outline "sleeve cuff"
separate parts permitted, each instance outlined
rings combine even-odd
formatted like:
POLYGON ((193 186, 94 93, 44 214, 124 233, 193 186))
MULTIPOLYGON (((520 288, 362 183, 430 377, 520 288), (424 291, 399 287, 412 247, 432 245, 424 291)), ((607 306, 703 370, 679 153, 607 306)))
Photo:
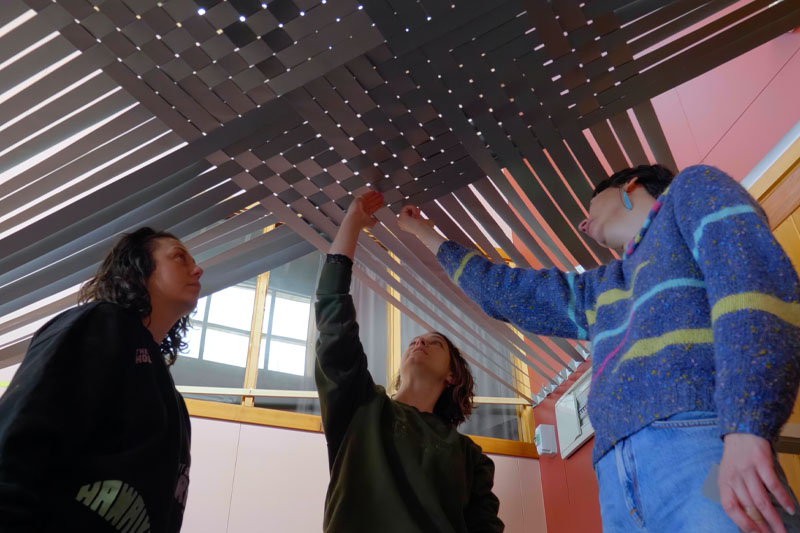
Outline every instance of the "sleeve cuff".
POLYGON ((459 267, 464 257, 471 252, 475 251, 453 241, 445 241, 440 246, 436 255, 437 259, 448 275, 452 279, 454 274, 459 267))

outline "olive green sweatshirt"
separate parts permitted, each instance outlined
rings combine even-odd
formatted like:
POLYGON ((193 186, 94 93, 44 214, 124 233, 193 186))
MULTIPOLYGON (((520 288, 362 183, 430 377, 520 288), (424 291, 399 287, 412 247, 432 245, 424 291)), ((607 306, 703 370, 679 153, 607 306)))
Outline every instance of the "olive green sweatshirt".
POLYGON ((438 416, 390 399, 382 386, 376 386, 367 368, 367 360, 360 341, 355 309, 349 292, 352 264, 345 256, 329 256, 322 271, 317 292, 316 319, 318 328, 316 378, 321 406, 322 420, 327 441, 331 478, 325 505, 324 530, 332 533, 501 532, 505 527, 498 517, 499 501, 492 492, 494 465, 480 447, 448 425, 438 416))

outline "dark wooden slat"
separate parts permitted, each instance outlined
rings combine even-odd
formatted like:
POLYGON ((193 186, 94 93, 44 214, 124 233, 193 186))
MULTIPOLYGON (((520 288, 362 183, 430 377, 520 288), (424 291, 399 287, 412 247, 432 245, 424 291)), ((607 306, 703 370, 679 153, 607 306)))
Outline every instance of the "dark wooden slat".
POLYGON ((635 130, 628 114, 626 112, 613 116, 610 120, 612 126, 630 161, 632 166, 644 165, 649 163, 643 147, 635 130))

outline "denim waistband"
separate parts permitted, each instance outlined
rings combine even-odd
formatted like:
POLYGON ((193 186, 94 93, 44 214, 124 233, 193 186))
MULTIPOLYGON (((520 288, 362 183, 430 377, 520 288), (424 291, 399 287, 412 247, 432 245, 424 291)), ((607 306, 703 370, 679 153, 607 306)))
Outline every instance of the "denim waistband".
POLYGON ((661 420, 669 420, 673 421, 682 420, 690 420, 700 419, 715 418, 719 415, 713 411, 686 411, 679 413, 675 414, 667 418, 661 420))

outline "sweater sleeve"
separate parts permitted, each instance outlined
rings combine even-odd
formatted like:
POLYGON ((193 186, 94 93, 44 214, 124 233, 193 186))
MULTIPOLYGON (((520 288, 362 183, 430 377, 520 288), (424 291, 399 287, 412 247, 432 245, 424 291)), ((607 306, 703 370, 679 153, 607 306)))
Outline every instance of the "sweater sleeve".
POLYGON ((502 264, 495 264, 481 256, 478 252, 448 240, 439 247, 437 258, 451 279, 476 303, 491 317, 511 323, 531 333, 585 340, 588 336, 588 325, 585 315, 586 274, 565 273, 556 269, 542 270, 515 268, 502 264))
POLYGON ((763 210, 740 185, 720 170, 705 165, 688 168, 676 178, 669 192, 673 197, 676 222, 704 277, 711 313, 715 363, 715 403, 720 416, 722 433, 741 432, 755 434, 769 440, 774 439, 791 412, 800 379, 800 290, 797 275, 786 255, 773 236, 763 210))
POLYGON ((504 525, 498 516, 499 506, 499 500, 492 492, 494 473, 494 463, 486 454, 480 453, 474 468, 470 498, 469 502, 465 510, 465 522, 469 533, 492 533, 504 531, 504 525))
POLYGON ((57 321, 47 325, 37 332, 20 367, 15 374, 6 392, 0 400, 0 532, 39 532, 47 516, 46 495, 52 482, 53 470, 87 433, 87 426, 98 421, 98 411, 112 390, 117 360, 115 348, 120 337, 120 327, 110 304, 101 304, 88 311, 84 318, 66 327, 57 321))
POLYGON ((342 256, 329 256, 322 270, 317 291, 316 314, 316 323, 319 333, 316 345, 317 358, 315 376, 320 401, 322 422, 328 445, 329 465, 332 465, 355 410, 375 394, 375 386, 367 367, 367 360, 360 340, 355 308, 349 290, 353 263, 342 256), (331 262, 333 257, 338 258, 337 262, 331 262))

